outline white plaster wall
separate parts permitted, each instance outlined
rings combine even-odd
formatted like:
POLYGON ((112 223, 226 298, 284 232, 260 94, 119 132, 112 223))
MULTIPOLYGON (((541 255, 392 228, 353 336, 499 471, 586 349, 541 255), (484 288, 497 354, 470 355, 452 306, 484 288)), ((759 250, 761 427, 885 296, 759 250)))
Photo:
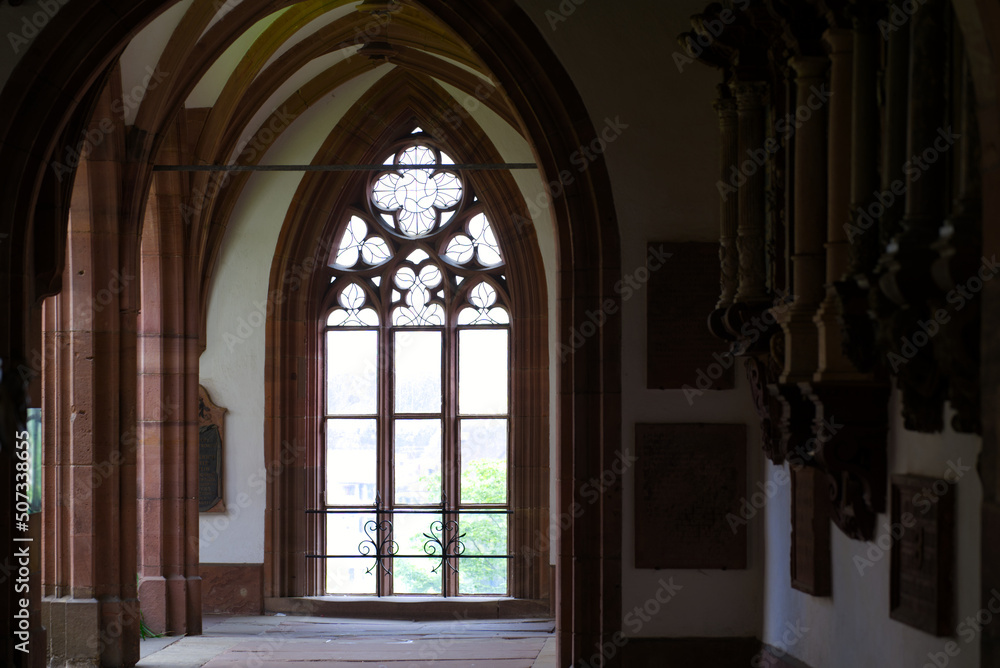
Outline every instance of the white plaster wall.
POLYGON ((123 109, 126 124, 133 124, 140 105, 147 91, 153 90, 158 84, 174 73, 159 71, 158 62, 173 32, 194 0, 182 0, 165 11, 144 28, 139 39, 134 39, 129 43, 120 59, 123 97, 123 109))
POLYGON ((251 47, 260 35, 284 13, 290 9, 286 7, 267 16, 256 23, 233 42, 229 47, 211 66, 191 92, 185 102, 185 106, 189 108, 210 107, 215 103, 224 86, 242 59, 247 50, 251 47))
MULTIPOLYGON (((622 272, 626 275, 645 265, 648 241, 718 241, 718 233, 718 121, 712 106, 718 74, 703 65, 689 64, 679 70, 674 63, 675 35, 690 28, 689 16, 703 10, 703 1, 655 2, 651 0, 629 3, 628 12, 618 3, 591 1, 583 3, 519 0, 573 79, 598 133, 615 120, 628 126, 606 149, 605 158, 612 185, 622 247, 622 272), (560 14, 560 7, 575 8, 569 15, 560 14), (566 19, 550 22, 551 12, 566 19)), ((636 637, 731 636, 760 636, 762 620, 763 528, 750 526, 748 570, 640 570, 634 568, 634 471, 628 468, 623 477, 623 609, 625 634, 636 637), (683 588, 647 622, 630 612, 642 605, 670 578, 683 588)), ((749 444, 758 443, 756 420, 742 368, 736 369, 737 389, 721 392, 707 392, 689 404, 682 391, 646 390, 645 364, 646 332, 646 292, 641 290, 623 304, 622 436, 625 447, 634 448, 634 424, 642 422, 747 423, 749 444)), ((763 456, 752 444, 748 448, 749 489, 763 475, 763 456)))
MULTIPOLYGON (((201 561, 205 563, 259 563, 263 561, 265 496, 264 477, 264 381, 265 335, 260 305, 267 298, 270 269, 279 231, 302 175, 298 173, 255 173, 248 182, 230 220, 213 277, 207 312, 207 347, 200 360, 200 379, 216 403, 227 408, 225 474, 227 513, 200 515, 201 561)), ((262 160, 262 164, 309 164, 328 133, 368 87, 392 68, 383 66, 356 79, 302 114, 286 133, 277 140, 262 160)))
MULTIPOLYGON (((980 510, 982 487, 974 468, 981 445, 980 437, 955 433, 949 425, 942 434, 928 435, 903 430, 898 391, 894 393, 890 406, 889 473, 954 479, 949 463, 971 467, 947 493, 955 495, 955 542, 959 546, 954 578, 956 596, 954 620, 956 632, 940 639, 889 618, 889 589, 890 551, 884 551, 889 522, 889 512, 878 517, 875 543, 853 542, 832 524, 832 598, 815 598, 789 588, 790 514, 790 488, 787 484, 765 505, 763 519, 767 532, 766 605, 763 640, 767 643, 785 650, 814 668, 897 666, 935 666, 928 654, 942 653, 949 641, 955 642, 960 653, 947 659, 949 668, 979 668, 979 636, 958 625, 979 611, 980 553, 980 510), (799 627, 799 633, 789 632, 788 624, 799 627)), ((768 479, 774 476, 776 467, 767 463, 768 479)))

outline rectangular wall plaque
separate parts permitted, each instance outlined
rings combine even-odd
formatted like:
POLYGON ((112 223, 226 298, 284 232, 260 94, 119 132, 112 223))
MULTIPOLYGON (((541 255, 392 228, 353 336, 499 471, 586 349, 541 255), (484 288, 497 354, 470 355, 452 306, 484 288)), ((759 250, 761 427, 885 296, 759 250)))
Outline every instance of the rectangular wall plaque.
MULTIPOLYGON (((830 489, 826 473, 814 467, 804 466, 799 468, 791 467, 789 473, 791 477, 791 516, 792 520, 791 541, 791 583, 793 588, 815 596, 829 596, 831 592, 831 573, 830 512, 831 508, 830 489)), ((779 475, 784 474, 784 468, 779 468, 779 475)))
POLYGON ((672 254, 657 270, 650 266, 647 290, 647 389, 680 389, 687 385, 700 390, 711 389, 720 390, 733 388, 735 359, 727 354, 728 346, 709 332, 707 321, 719 298, 719 244, 715 242, 662 243, 657 242, 648 244, 648 258, 653 250, 672 254))
POLYGON ((199 387, 199 512, 225 512, 223 488, 224 416, 226 409, 213 404, 204 386, 199 387))
POLYGON ((746 521, 741 521, 740 508, 746 497, 747 457, 746 425, 708 424, 636 424, 635 544, 635 568, 745 569, 747 565, 746 521))
POLYGON ((890 596, 890 618, 937 636, 950 635, 954 630, 951 621, 954 598, 953 576, 954 548, 954 516, 955 492, 952 484, 946 484, 945 491, 939 495, 933 489, 937 482, 937 492, 941 491, 941 480, 918 476, 894 475, 892 479, 891 502, 891 526, 897 535, 891 549, 890 596))

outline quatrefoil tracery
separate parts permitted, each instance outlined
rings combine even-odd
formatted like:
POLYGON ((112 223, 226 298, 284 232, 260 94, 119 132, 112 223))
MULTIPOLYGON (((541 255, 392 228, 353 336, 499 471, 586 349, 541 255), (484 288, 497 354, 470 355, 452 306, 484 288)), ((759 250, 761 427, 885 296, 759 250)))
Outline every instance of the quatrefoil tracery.
POLYGON ((446 154, 428 145, 416 144, 397 151, 382 163, 390 167, 423 164, 435 166, 421 169, 397 169, 379 173, 370 184, 368 205, 375 217, 352 208, 340 242, 331 259, 332 311, 327 322, 329 326, 378 326, 381 313, 393 327, 443 327, 451 321, 461 325, 509 325, 502 253, 482 204, 472 194, 468 208, 463 208, 464 183, 460 174, 437 167, 454 162, 446 154))
MULTIPOLYGON (((409 237, 416 237, 428 234, 449 222, 462 197, 463 189, 461 179, 456 173, 442 169, 400 169, 384 172, 377 176, 371 192, 371 201, 374 207, 391 227, 409 237)), ((420 165, 443 165, 454 162, 447 155, 429 146, 419 144, 404 149, 396 154, 391 164, 395 166, 420 165)))

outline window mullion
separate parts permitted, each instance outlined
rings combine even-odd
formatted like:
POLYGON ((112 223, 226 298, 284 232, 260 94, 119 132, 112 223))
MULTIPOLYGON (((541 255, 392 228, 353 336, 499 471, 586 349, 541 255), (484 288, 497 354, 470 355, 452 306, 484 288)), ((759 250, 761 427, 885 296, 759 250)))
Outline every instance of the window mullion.
MULTIPOLYGON (((379 334, 380 360, 384 362, 379 370, 380 381, 379 386, 379 404, 377 426, 379 435, 378 470, 378 482, 381 502, 382 506, 391 510, 394 508, 393 490, 394 486, 393 413, 394 363, 392 339, 393 335, 388 319, 388 307, 382 313, 382 326, 379 334)), ((380 595, 391 595, 393 591, 391 574, 395 569, 394 559, 389 558, 390 573, 378 572, 380 595)), ((379 521, 387 519, 394 524, 395 514, 379 515, 379 521)), ((391 537, 395 539, 394 532, 391 537)))
MULTIPOLYGON (((448 316, 444 336, 445 354, 443 368, 445 393, 443 406, 445 421, 446 442, 444 467, 449 511, 460 508, 460 479, 461 471, 459 457, 460 452, 458 411, 457 339, 450 309, 446 309, 448 316)), ((445 567, 445 595, 450 596, 458 594, 458 573, 453 572, 450 567, 445 567)), ((459 532, 450 531, 449 539, 456 539, 461 528, 459 515, 451 515, 448 519, 455 519, 459 521, 459 532)), ((455 565, 461 567, 460 559, 455 565)))

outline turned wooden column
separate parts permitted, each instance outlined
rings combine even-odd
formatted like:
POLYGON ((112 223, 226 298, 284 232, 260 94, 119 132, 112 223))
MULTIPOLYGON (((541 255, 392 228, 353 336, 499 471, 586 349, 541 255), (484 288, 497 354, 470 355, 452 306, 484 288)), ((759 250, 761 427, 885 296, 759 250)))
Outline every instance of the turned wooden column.
MULTIPOLYGON (((68 246, 60 294, 47 301, 43 313, 46 356, 43 364, 44 384, 43 411, 45 439, 43 461, 43 622, 48 630, 49 665, 134 665, 139 659, 139 609, 136 592, 136 461, 134 443, 136 432, 136 322, 138 309, 137 238, 122 229, 120 188, 124 147, 123 127, 119 122, 78 168, 72 196, 68 246)), ((115 74, 99 98, 89 131, 100 134, 106 120, 115 118, 111 101, 121 99, 120 79, 115 74)))
POLYGON ((836 284, 848 270, 850 246, 844 224, 849 220, 851 173, 853 35, 850 29, 829 29, 823 37, 829 48, 831 65, 830 80, 831 97, 829 105, 827 221, 825 297, 814 318, 818 334, 818 368, 814 376, 815 381, 855 378, 858 374, 843 352, 841 333, 841 306, 836 284))
POLYGON ((794 208, 793 303, 780 319, 785 335, 785 363, 780 382, 791 383, 811 380, 818 364, 818 333, 812 317, 824 296, 825 260, 824 246, 827 215, 826 207, 827 171, 827 117, 826 104, 822 104, 817 93, 825 83, 829 60, 825 57, 795 57, 789 62, 796 73, 796 123, 794 163, 794 208))
POLYGON ((936 340, 910 351, 902 334, 917 331, 932 313, 928 302, 944 297, 933 280, 931 268, 938 256, 932 247, 939 237, 939 227, 947 214, 948 168, 955 139, 946 108, 947 65, 949 61, 947 19, 948 5, 942 0, 929 0, 921 4, 910 20, 906 146, 902 179, 894 182, 905 188, 905 208, 900 232, 893 237, 877 269, 882 296, 878 305, 879 340, 886 353, 886 365, 897 378, 896 385, 902 393, 902 412, 906 429, 935 433, 943 428, 943 411, 948 391, 947 378, 941 371, 935 350, 936 340))
MULTIPOLYGON (((733 303, 738 285, 740 260, 737 245, 737 230, 739 222, 739 198, 724 188, 720 188, 720 298, 715 308, 724 309, 733 303)), ((730 93, 727 84, 719 84, 719 97, 713 105, 719 117, 720 133, 720 182, 726 185, 731 177, 733 168, 736 164, 739 147, 739 129, 737 103, 730 93)))
POLYGON ((764 233, 765 229, 766 197, 765 166, 756 164, 750 156, 755 152, 765 152, 765 106, 767 98, 767 85, 761 82, 740 82, 732 86, 737 105, 739 132, 737 164, 742 157, 747 156, 743 162, 736 165, 737 175, 727 175, 725 182, 729 183, 732 176, 738 185, 738 212, 737 245, 739 258, 738 285, 735 301, 754 304, 768 301, 766 282, 764 233))

